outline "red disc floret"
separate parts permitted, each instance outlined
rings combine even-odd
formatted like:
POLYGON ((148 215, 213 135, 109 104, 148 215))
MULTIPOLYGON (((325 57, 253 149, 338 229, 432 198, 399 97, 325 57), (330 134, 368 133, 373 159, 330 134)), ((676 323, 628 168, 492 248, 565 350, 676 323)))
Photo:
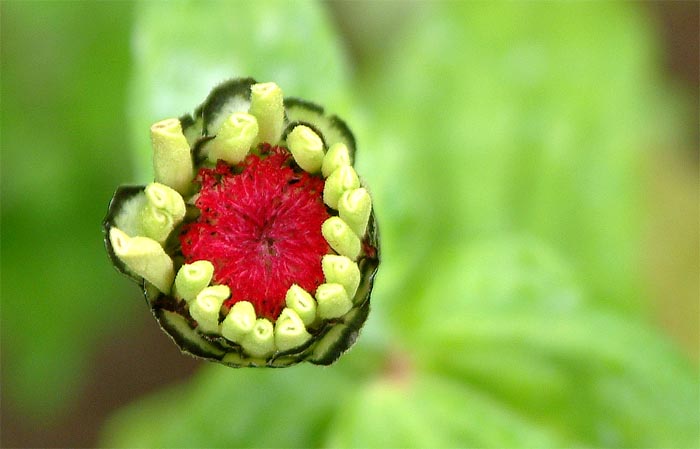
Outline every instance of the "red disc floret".
POLYGON ((232 295, 225 305, 245 300, 252 303, 258 316, 275 321, 285 305, 285 295, 291 284, 297 284, 312 294, 324 280, 320 259, 331 250, 321 233, 321 225, 329 216, 322 199, 324 179, 293 168, 291 154, 283 148, 264 146, 261 156, 249 155, 244 162, 234 168, 221 161, 212 169, 199 169, 197 180, 202 186, 195 204, 202 211, 197 220, 184 226, 180 239, 185 262, 190 263, 199 260, 209 260, 214 266, 214 283, 229 285, 232 295))

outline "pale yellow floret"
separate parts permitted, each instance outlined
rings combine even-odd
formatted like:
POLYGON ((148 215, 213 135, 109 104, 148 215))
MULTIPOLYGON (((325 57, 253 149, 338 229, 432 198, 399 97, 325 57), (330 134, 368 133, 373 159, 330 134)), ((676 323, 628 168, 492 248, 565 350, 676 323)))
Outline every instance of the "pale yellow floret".
POLYGON ((163 245, 174 228, 174 224, 172 216, 159 209, 155 208, 148 204, 145 204, 139 215, 141 228, 143 235, 156 241, 161 245, 163 245))
POLYGON ((154 208, 161 210, 171 216, 176 226, 183 220, 186 213, 186 206, 183 198, 178 192, 164 184, 154 182, 147 185, 145 189, 145 194, 149 205, 154 208))
POLYGON ((352 302, 343 286, 339 284, 331 283, 324 283, 319 286, 316 292, 316 298, 318 305, 318 314, 321 319, 328 319, 337 318, 347 313, 352 307, 352 302))
POLYGON ((268 143, 272 145, 277 144, 281 136, 284 125, 284 114, 283 93, 280 87, 272 82, 254 84, 251 88, 251 103, 249 111, 257 120, 259 128, 256 143, 268 143))
POLYGON ((215 163, 220 159, 232 165, 237 164, 244 160, 257 138, 259 130, 259 126, 256 117, 250 114, 242 112, 235 112, 225 120, 214 139, 212 139, 206 146, 208 161, 215 163))
POLYGON ((145 187, 145 193, 146 201, 139 213, 140 229, 143 235, 153 239, 162 245, 165 243, 173 229, 183 220, 186 212, 186 208, 183 197, 175 190, 161 183, 151 183, 145 187))
POLYGON ((109 233, 110 242, 116 256, 125 264, 127 268, 153 285, 165 294, 169 294, 173 284, 174 274, 173 261, 165 252, 161 245, 155 240, 145 237, 131 237, 114 226, 109 233))
POLYGON ((317 173, 321 168, 324 156, 324 149, 323 142, 319 136, 309 127, 302 125, 297 125, 287 136, 287 145, 297 164, 304 170, 310 173, 317 173))
POLYGON ((184 264, 179 270, 175 279, 175 290, 177 295, 189 303, 193 301, 201 291, 209 285, 213 276, 214 267, 212 263, 206 260, 201 260, 188 264, 184 264))
POLYGON ((333 250, 339 254, 345 256, 354 261, 356 260, 359 255, 361 248, 360 240, 348 225, 341 218, 333 216, 326 220, 322 225, 322 234, 333 250))
POLYGON ((276 322, 274 327, 275 345, 279 351, 286 351, 300 346, 308 341, 311 337, 299 315, 292 308, 284 308, 276 322))
POLYGON ((197 329, 203 333, 219 333, 219 317, 222 304, 230 295, 230 290, 228 286, 224 285, 215 285, 207 287, 201 291, 190 305, 189 311, 191 316, 197 321, 198 325, 197 329))
POLYGON ((243 339, 240 344, 245 352, 254 357, 264 358, 272 354, 275 350, 274 331, 273 325, 267 318, 258 318, 255 323, 253 329, 243 339))
POLYGON ((239 301, 233 305, 221 325, 221 333, 224 337, 233 342, 241 343, 247 334, 251 333, 256 323, 256 314, 253 305, 247 301, 239 301))
POLYGON ((351 166, 341 166, 331 173, 329 177, 326 180, 324 188, 323 197, 324 203, 330 207, 337 210, 338 208, 338 202, 340 198, 345 191, 355 189, 361 185, 357 174, 351 166))
POLYGON ((353 299, 359 285, 361 276, 358 265, 347 257, 338 255, 329 255, 323 255, 322 262, 322 268, 326 282, 340 284, 345 288, 349 298, 353 299))
POLYGON ((329 147, 329 148, 323 159, 322 166, 322 174, 325 179, 335 170, 342 166, 347 166, 351 165, 351 162, 348 148, 343 142, 337 142, 329 147))
POLYGON ((158 122, 151 126, 151 139, 153 150, 153 160, 155 181, 167 185, 181 194, 187 193, 191 190, 194 173, 194 169, 189 145, 183 133, 180 121, 176 117, 158 122))
POLYGON ((362 188, 345 191, 340 198, 338 205, 339 217, 348 224, 358 237, 362 238, 365 234, 371 212, 372 204, 371 198, 366 189, 362 188))
POLYGON ((296 284, 293 284, 287 291, 285 299, 287 306, 296 312, 306 326, 310 325, 316 319, 316 302, 311 294, 296 284))

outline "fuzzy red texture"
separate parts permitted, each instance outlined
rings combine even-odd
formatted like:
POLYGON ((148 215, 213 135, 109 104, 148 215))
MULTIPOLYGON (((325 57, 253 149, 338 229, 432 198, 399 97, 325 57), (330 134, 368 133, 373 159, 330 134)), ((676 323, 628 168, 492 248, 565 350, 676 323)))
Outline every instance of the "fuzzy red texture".
POLYGON ((220 160, 215 169, 200 169, 197 179, 201 184, 200 194, 195 203, 202 213, 197 220, 184 226, 180 238, 183 256, 188 264, 198 260, 209 260, 214 266, 214 279, 217 284, 224 284, 230 287, 233 296, 224 304, 229 306, 241 300, 252 302, 258 316, 275 321, 285 305, 285 295, 290 286, 295 283, 311 293, 324 281, 320 258, 331 250, 321 233, 322 223, 330 217, 322 200, 324 180, 302 171, 297 173, 290 166, 291 154, 283 148, 264 145, 262 152, 265 158, 250 154, 238 167, 241 173, 235 174, 231 167, 220 160))

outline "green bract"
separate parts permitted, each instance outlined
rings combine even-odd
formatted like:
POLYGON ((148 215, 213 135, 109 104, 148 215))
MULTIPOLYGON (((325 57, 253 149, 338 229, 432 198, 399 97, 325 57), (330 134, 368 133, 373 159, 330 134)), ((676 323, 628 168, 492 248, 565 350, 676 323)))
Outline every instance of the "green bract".
MULTIPOLYGON (((279 86, 247 78, 231 80, 216 87, 194 114, 160 121, 150 128, 154 155, 155 182, 145 186, 123 186, 117 189, 104 222, 105 243, 110 257, 117 269, 132 278, 142 286, 148 304, 159 323, 184 352, 235 367, 248 366, 285 367, 305 360, 315 364, 331 364, 353 344, 368 315, 370 294, 379 262, 379 242, 371 198, 352 165, 355 155, 355 140, 344 122, 335 116, 328 116, 320 106, 298 99, 285 99, 279 86), (284 287, 287 294, 279 298, 281 313, 270 316, 268 309, 256 310, 256 302, 231 286, 226 273, 217 273, 217 257, 204 258, 183 254, 184 229, 195 224, 202 213, 197 202, 203 193, 199 184, 203 172, 212 173, 222 169, 232 177, 239 176, 250 161, 261 161, 279 151, 289 161, 279 169, 294 174, 289 185, 312 177, 320 187, 302 194, 316 196, 323 216, 314 230, 328 252, 309 262, 322 278, 313 288, 304 289, 294 280, 284 287)), ((246 257, 235 261, 234 270, 244 270, 249 259, 267 257, 252 250, 246 257)), ((235 211, 239 216, 250 220, 245 210, 235 211)), ((222 238, 215 246, 230 244, 222 238)))

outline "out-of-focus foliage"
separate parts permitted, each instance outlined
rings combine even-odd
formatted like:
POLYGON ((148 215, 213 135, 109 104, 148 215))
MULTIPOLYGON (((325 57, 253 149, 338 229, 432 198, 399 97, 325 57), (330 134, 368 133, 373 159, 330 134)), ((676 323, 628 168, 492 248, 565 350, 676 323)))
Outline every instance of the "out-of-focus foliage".
MULTIPOLYGON (((588 295, 588 300, 613 309, 635 312, 645 305, 638 292, 639 192, 640 162, 657 128, 651 122, 650 111, 658 112, 651 91, 652 62, 648 32, 637 10, 618 4, 508 4, 458 1, 459 5, 421 8, 416 23, 405 24, 395 40, 394 50, 365 77, 372 89, 363 98, 375 115, 366 131, 372 153, 365 168, 386 208, 377 210, 387 227, 388 249, 402 251, 407 238, 430 256, 442 257, 437 248, 452 248, 507 231, 527 232, 546 241, 569 258, 588 295), (381 174, 402 169, 406 180, 381 174)), ((421 271, 432 262, 420 256, 404 268, 421 271)), ((399 283, 415 277, 410 272, 401 274, 399 283)))
MULTIPOLYGON (((581 4, 571 5, 438 3, 426 4, 395 33, 393 44, 359 75, 354 94, 361 128, 358 162, 375 194, 385 250, 374 299, 375 309, 360 348, 326 371, 304 366, 283 372, 241 372, 209 367, 190 385, 149 398, 117 415, 107 430, 105 443, 120 446, 266 446, 401 447, 682 446, 697 443, 698 384, 691 366, 640 321, 645 304, 640 294, 637 266, 640 210, 637 201, 641 155, 649 138, 659 131, 650 120, 652 62, 647 27, 635 9, 621 5, 581 4), (360 377, 346 375, 349 365, 360 377)), ((167 39, 141 22, 138 37, 160 53, 172 51, 167 39)), ((326 40, 307 42, 307 52, 323 53, 326 40)), ((137 66, 135 79, 150 79, 152 67, 137 66)), ((216 67, 219 51, 197 55, 216 67)), ((244 43, 231 52, 245 59, 250 50, 244 43)), ((240 70, 255 70, 255 63, 247 60, 240 70)), ((244 11, 235 17, 256 17, 255 11, 244 11)), ((162 14, 144 13, 154 21, 162 14)), ((286 20, 300 21, 294 12, 286 20)))
POLYGON ((142 183, 152 179, 148 135, 137 124, 152 123, 165 117, 180 116, 191 111, 203 101, 213 86, 236 76, 250 76, 261 81, 272 80, 297 97, 319 100, 328 98, 339 104, 347 93, 347 69, 338 38, 319 5, 309 2, 208 2, 181 1, 166 5, 150 2, 139 5, 133 31, 134 71, 130 107, 132 140, 137 172, 142 183))
POLYGON ((16 404, 24 413, 42 418, 70 406, 89 362, 88 356, 102 337, 119 326, 128 312, 138 310, 142 304, 123 300, 128 289, 105 260, 100 224, 115 185, 128 178, 129 167, 118 164, 130 144, 124 137, 126 126, 122 120, 129 72, 124 62, 128 60, 131 7, 125 3, 2 2, 2 91, 2 286, 2 369, 3 401, 16 404), (106 42, 110 43, 110 52, 103 51, 106 42))
POLYGON ((243 447, 316 447, 323 443, 319 429, 326 429, 337 409, 337 402, 353 391, 352 385, 356 383, 345 370, 320 370, 312 366, 299 366, 283 370, 242 370, 233 376, 230 367, 212 366, 204 370, 189 389, 166 390, 142 402, 128 415, 116 418, 106 430, 111 436, 105 446, 122 445, 140 447, 229 447, 233 445, 243 447), (190 409, 186 412, 172 404, 183 404, 190 409), (267 428, 262 431, 253 431, 261 425, 267 428), (125 425, 129 431, 122 431, 125 425))
POLYGON ((372 300, 373 311, 356 347, 332 367, 301 366, 279 370, 235 370, 208 364, 192 381, 142 398, 115 414, 102 430, 105 447, 698 447, 698 371, 646 322, 647 304, 638 266, 644 211, 640 189, 645 155, 676 118, 676 110, 658 101, 665 93, 657 78, 654 35, 639 4, 445 2, 344 4, 346 36, 341 37, 322 4, 307 2, 218 2, 72 3, 2 3, 2 312, 3 396, 43 420, 70 404, 96 340, 140 314, 148 314, 135 288, 110 268, 102 247, 99 225, 116 184, 150 178, 148 128, 153 121, 191 111, 218 81, 243 75, 280 84, 287 94, 317 101, 346 119, 358 138, 358 169, 372 189, 382 237, 383 259, 372 300), (347 63, 348 36, 356 44, 354 65, 347 63), (130 153, 134 170, 123 163, 130 153))

